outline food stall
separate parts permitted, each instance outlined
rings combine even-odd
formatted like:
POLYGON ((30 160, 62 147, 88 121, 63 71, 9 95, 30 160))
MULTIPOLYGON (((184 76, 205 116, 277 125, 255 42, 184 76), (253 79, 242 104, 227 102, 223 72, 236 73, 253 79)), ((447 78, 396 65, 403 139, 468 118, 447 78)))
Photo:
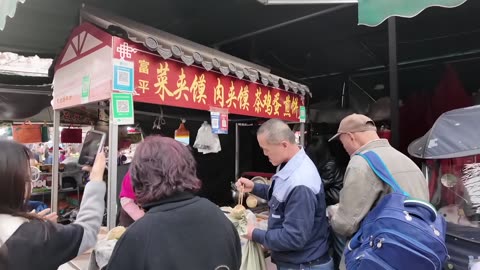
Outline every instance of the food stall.
MULTIPOLYGON (((118 129, 119 125, 133 125, 135 116, 141 114, 158 113, 158 108, 153 112, 135 110, 136 105, 148 103, 163 106, 170 106, 211 112, 212 127, 220 130, 228 128, 229 116, 240 115, 256 118, 277 118, 292 123, 301 122, 301 131, 304 131, 305 114, 304 101, 311 94, 308 87, 271 74, 268 69, 262 67, 147 26, 89 7, 84 7, 81 11, 82 23, 72 31, 67 43, 55 64, 52 105, 54 109, 54 160, 58 160, 60 111, 77 106, 95 106, 100 109, 108 107, 108 178, 107 225, 109 229, 115 227, 115 219, 117 211, 117 161, 118 129)), ((52 195, 52 206, 54 211, 57 204, 55 195, 52 195)), ((58 162, 53 165, 54 175, 58 175, 58 162)), ((53 178, 53 189, 58 188, 58 178, 53 178)), ((235 145, 237 154, 239 144, 235 145)), ((301 132, 302 143, 304 132, 301 132)))
MULTIPOLYGON (((5 135, 0 137, 4 139, 13 140, 26 146, 33 153, 30 163, 32 188, 27 209, 29 211, 34 210, 38 212, 50 207, 51 199, 51 191, 53 175, 52 172, 52 156, 50 155, 53 151, 52 143, 50 139, 53 129, 48 109, 45 109, 43 112, 26 119, 16 119, 0 122, 0 133, 5 135)), ((58 223, 66 224, 71 223, 79 206, 79 202, 84 189, 84 172, 77 166, 75 157, 78 153, 76 150, 82 141, 82 129, 88 129, 91 123, 87 113, 83 112, 81 117, 77 112, 69 110, 64 110, 60 116, 62 124, 60 128, 61 131, 59 151, 62 153, 59 159, 58 188, 58 207, 57 211, 58 217, 58 223)))
POLYGON ((480 266, 480 162, 480 145, 477 128, 480 123, 480 105, 452 110, 444 113, 435 121, 431 129, 423 136, 413 141, 408 148, 409 154, 423 160, 423 169, 429 184, 431 202, 445 218, 447 222, 446 240, 449 256, 447 263, 447 269, 475 269, 480 266))

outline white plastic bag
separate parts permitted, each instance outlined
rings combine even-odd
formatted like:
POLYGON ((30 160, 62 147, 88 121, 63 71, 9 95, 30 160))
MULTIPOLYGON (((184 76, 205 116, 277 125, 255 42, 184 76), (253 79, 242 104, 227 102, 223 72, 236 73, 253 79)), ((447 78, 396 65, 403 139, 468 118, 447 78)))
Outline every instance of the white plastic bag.
POLYGON ((221 151, 221 147, 219 138, 217 134, 213 134, 211 126, 206 122, 204 122, 197 132, 197 134, 195 142, 193 146, 195 148, 201 153, 205 154, 210 153, 217 153, 221 151))
POLYGON ((89 263, 88 270, 98 270, 104 268, 108 263, 113 252, 113 250, 117 242, 116 238, 113 240, 109 240, 105 239, 103 240, 98 241, 94 249, 91 254, 89 263))
POLYGON ((251 223, 255 223, 256 219, 255 215, 250 211, 246 211, 246 215, 245 215, 240 219, 236 219, 227 214, 227 216, 236 228, 240 236, 241 241, 242 255, 242 262, 240 270, 267 270, 264 254, 261 245, 250 240, 248 240, 242 237, 247 233, 247 227, 249 219, 251 223))

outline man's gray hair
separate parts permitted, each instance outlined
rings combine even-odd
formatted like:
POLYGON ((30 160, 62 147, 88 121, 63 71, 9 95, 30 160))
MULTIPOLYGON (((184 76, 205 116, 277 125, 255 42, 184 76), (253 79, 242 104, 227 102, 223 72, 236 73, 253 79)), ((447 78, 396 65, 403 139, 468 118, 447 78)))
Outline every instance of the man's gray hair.
POLYGON ((283 141, 287 141, 293 144, 297 143, 296 142, 294 133, 286 123, 281 120, 277 119, 270 119, 261 125, 257 132, 257 136, 262 134, 266 134, 268 143, 273 144, 281 143, 283 141))

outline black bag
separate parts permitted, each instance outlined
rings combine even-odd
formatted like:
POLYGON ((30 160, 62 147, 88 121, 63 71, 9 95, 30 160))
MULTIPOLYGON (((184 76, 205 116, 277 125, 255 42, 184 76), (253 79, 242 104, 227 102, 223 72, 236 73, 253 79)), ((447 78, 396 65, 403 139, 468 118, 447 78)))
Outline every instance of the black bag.
POLYGON ((450 257, 445 265, 445 269, 462 270, 469 270, 472 264, 476 261, 480 262, 480 229, 451 223, 447 223, 446 241, 448 252, 450 257))

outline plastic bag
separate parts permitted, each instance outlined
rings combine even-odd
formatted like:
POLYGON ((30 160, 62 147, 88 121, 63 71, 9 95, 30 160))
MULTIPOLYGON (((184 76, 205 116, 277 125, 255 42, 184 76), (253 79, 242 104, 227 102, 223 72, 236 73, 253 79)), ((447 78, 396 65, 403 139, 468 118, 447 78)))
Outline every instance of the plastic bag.
POLYGON ((96 270, 103 269, 108 263, 112 254, 117 241, 116 239, 112 240, 109 240, 106 239, 98 241, 95 247, 90 256, 88 270, 96 270))
POLYGON ((221 147, 218 135, 212 133, 212 129, 210 125, 206 122, 204 122, 198 130, 195 142, 193 146, 194 148, 198 149, 199 152, 204 154, 211 153, 217 153, 221 151, 221 147))
POLYGON ((240 219, 236 219, 227 214, 227 216, 236 228, 239 234, 241 239, 242 257, 242 261, 241 265, 240 270, 267 270, 264 254, 261 245, 250 240, 241 237, 247 233, 247 229, 248 221, 252 223, 256 222, 256 218, 254 214, 250 211, 246 211, 246 214, 240 219))

